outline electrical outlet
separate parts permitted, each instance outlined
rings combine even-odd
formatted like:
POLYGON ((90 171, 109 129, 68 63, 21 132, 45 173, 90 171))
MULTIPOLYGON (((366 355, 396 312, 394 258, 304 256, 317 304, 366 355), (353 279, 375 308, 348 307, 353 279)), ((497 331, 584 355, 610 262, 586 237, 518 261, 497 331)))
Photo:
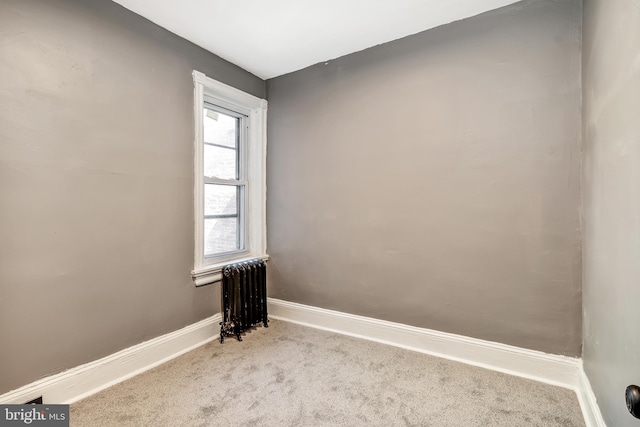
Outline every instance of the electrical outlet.
POLYGON ((43 404, 43 397, 41 396, 38 397, 25 403, 26 404, 43 404))

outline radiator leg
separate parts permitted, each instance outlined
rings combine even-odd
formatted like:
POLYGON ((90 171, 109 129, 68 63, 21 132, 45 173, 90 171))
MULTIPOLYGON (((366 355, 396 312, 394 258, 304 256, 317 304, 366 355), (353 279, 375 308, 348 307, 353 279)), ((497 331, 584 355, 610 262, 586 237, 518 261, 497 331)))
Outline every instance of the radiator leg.
POLYGON ((238 341, 242 341, 242 328, 240 322, 236 321, 235 323, 234 321, 234 332, 238 340, 238 341))

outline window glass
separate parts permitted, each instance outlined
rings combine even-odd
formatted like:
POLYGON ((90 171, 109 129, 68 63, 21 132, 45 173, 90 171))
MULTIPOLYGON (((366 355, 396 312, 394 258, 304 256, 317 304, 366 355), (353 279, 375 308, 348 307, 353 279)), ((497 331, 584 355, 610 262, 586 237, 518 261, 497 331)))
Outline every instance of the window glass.
POLYGON ((204 138, 204 142, 216 144, 230 148, 237 148, 237 142, 238 118, 205 107, 203 113, 204 138))
POLYGON ((204 175, 210 177, 216 177, 222 179, 239 179, 238 156, 238 142, 240 138, 239 130, 240 118, 234 117, 213 109, 205 107, 203 111, 204 151, 204 175))
POLYGON ((204 223, 204 255, 207 257, 214 256, 218 254, 237 250, 239 245, 238 230, 238 222, 237 218, 225 218, 209 219, 205 218, 204 223))
POLYGON ((205 184, 204 194, 205 196, 204 212, 205 216, 238 215, 238 187, 229 185, 205 184))

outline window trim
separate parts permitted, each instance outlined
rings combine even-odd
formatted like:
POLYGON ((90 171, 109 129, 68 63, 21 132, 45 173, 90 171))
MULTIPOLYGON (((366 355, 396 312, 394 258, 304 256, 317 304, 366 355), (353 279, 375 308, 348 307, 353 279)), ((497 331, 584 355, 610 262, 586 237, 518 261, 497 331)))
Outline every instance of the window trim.
POLYGON ((255 258, 267 260, 266 247, 266 147, 267 142, 266 129, 267 101, 215 80, 194 69, 193 73, 194 91, 194 213, 195 223, 194 266, 192 277, 197 287, 221 280, 221 269, 227 264, 255 258), (248 128, 244 158, 246 172, 247 188, 245 216, 246 247, 244 251, 214 258, 204 258, 204 146, 202 110, 206 102, 247 116, 248 128))

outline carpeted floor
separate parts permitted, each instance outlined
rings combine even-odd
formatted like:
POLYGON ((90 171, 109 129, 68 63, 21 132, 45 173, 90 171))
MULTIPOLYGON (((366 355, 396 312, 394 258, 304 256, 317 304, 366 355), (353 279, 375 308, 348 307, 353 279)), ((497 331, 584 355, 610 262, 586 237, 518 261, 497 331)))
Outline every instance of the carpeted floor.
POLYGON ((575 393, 569 390, 389 346, 273 320, 268 329, 260 328, 248 334, 242 343, 230 338, 222 345, 216 341, 72 405, 71 410, 71 426, 326 426, 509 426, 585 426, 575 393))

